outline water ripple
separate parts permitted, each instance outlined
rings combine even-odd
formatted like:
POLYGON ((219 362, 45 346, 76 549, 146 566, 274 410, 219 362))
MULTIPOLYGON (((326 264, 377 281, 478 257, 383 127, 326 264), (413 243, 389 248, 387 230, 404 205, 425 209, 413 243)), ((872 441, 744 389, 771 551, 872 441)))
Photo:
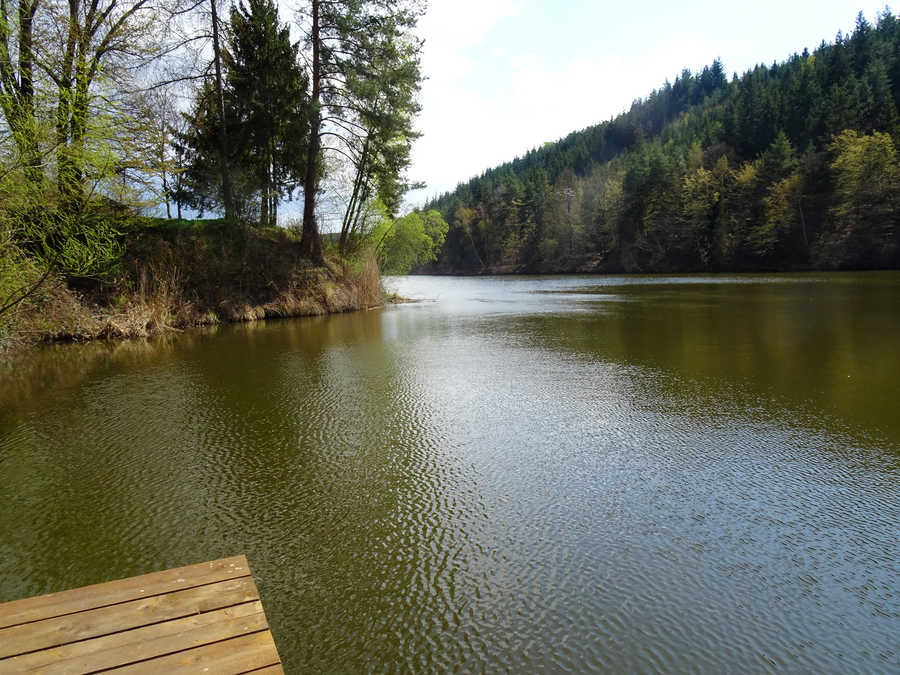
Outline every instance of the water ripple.
MULTIPOLYGON (((370 671, 559 672, 615 671, 890 672, 900 657, 898 449, 890 424, 870 425, 868 414, 797 396, 774 373, 747 380, 740 360, 754 353, 749 343, 736 344, 733 365, 713 345, 723 329, 716 320, 684 344, 685 314, 697 322, 725 301, 738 306, 759 290, 741 280, 741 295, 669 279, 650 284, 549 280, 510 281, 508 288, 455 286, 438 302, 310 322, 284 322, 167 345, 165 355, 119 367, 114 359, 65 389, 0 415, 0 499, 14 516, 0 517, 0 601, 245 551, 249 555, 285 663, 296 672, 370 671), (669 315, 665 307, 685 285, 701 288, 669 315)), ((789 302, 799 282, 784 291, 771 279, 763 284, 779 303, 789 302)), ((760 327, 759 340, 776 339, 760 327)))

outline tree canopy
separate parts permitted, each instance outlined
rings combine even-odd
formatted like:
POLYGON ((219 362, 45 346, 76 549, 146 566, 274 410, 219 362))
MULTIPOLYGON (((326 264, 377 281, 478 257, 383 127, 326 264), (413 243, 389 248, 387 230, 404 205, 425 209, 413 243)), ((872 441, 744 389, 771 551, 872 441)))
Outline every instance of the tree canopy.
POLYGON ((389 210, 394 210, 405 187, 401 177, 403 169, 408 165, 410 145, 413 139, 412 118, 418 108, 415 99, 421 77, 419 66, 420 41, 411 33, 424 7, 414 0, 311 0, 310 5, 299 13, 300 25, 305 34, 309 55, 311 86, 311 110, 304 192, 303 237, 301 247, 311 259, 320 259, 321 251, 316 205, 326 154, 334 154, 351 163, 356 174, 341 233, 342 247, 358 222, 361 206, 370 198, 378 197, 389 210))
POLYGON ((394 219, 387 217, 374 229, 372 237, 376 244, 376 256, 382 270, 389 274, 408 274, 413 267, 433 262, 444 243, 449 226, 438 211, 431 210, 426 212, 414 211, 400 218, 394 219))

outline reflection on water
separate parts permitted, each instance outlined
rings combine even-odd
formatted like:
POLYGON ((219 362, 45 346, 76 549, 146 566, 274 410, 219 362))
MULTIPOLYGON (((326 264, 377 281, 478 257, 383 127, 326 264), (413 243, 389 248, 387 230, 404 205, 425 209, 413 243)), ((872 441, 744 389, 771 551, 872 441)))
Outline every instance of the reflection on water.
POLYGON ((0 601, 243 552, 249 556, 288 671, 430 670, 555 671, 615 670, 890 671, 898 662, 900 420, 896 419, 900 274, 701 278, 699 277, 403 278, 390 281, 398 292, 423 302, 357 314, 239 326, 174 335, 163 341, 53 348, 13 364, 0 378, 0 601))

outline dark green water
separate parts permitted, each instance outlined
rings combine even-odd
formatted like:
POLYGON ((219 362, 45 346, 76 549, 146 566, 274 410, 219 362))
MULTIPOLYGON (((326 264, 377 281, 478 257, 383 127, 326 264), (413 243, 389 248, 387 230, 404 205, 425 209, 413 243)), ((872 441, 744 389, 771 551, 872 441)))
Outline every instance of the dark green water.
POLYGON ((0 601, 246 552, 289 672, 436 671, 897 672, 900 649, 900 273, 843 275, 710 277, 403 278, 390 281, 401 293, 428 301, 351 315, 230 327, 148 343, 59 347, 41 351, 0 374, 0 601))

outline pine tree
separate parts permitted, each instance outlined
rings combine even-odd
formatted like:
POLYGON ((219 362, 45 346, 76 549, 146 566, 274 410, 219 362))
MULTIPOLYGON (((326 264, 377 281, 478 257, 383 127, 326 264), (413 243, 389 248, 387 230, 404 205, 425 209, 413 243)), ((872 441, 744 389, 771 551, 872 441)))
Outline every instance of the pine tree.
MULTIPOLYGON (((242 2, 231 10, 228 47, 223 56, 225 74, 224 101, 226 125, 224 131, 228 139, 228 162, 233 188, 234 209, 245 219, 257 215, 261 225, 275 225, 277 218, 277 206, 281 197, 289 194, 299 184, 304 164, 307 141, 308 102, 305 95, 306 79, 298 60, 298 44, 291 44, 288 27, 279 23, 277 9, 272 0, 249 0, 248 6, 242 2)), ((226 203, 227 198, 218 169, 218 140, 221 136, 220 115, 215 113, 216 93, 209 82, 198 91, 193 112, 188 117, 190 131, 180 139, 188 157, 187 183, 192 193, 191 203, 200 209, 226 203)))
MULTIPOLYGON (((311 111, 309 127, 309 145, 304 182, 304 205, 301 250, 305 256, 316 262, 322 261, 321 243, 316 215, 316 203, 325 152, 329 151, 352 162, 357 168, 368 155, 365 139, 381 143, 389 151, 398 135, 391 132, 384 134, 386 121, 391 127, 397 118, 384 117, 388 108, 378 101, 383 93, 378 81, 402 62, 414 65, 413 81, 418 84, 418 51, 421 43, 410 34, 422 10, 415 0, 311 0, 304 28, 310 53, 311 73, 311 111)), ((390 156, 381 177, 395 175, 408 161, 408 152, 390 156)))
POLYGON ((279 23, 277 7, 272 0, 249 0, 232 8, 230 26, 230 49, 226 56, 228 105, 234 127, 233 145, 236 163, 247 176, 247 181, 259 198, 259 219, 261 225, 276 225, 279 198, 291 192, 299 183, 305 158, 308 123, 308 107, 305 93, 307 81, 298 61, 299 44, 291 44, 288 26, 279 23))

